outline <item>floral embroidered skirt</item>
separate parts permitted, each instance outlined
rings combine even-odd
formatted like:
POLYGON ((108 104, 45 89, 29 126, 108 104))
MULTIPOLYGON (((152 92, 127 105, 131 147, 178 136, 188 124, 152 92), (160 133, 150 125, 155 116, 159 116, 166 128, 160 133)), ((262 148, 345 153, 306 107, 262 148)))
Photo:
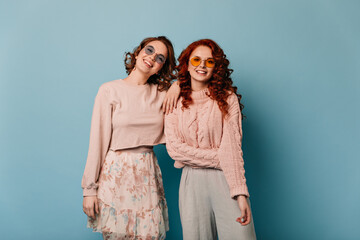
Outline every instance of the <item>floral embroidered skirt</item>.
POLYGON ((112 240, 127 239, 165 239, 166 233, 169 229, 168 218, 168 210, 163 187, 161 171, 155 155, 153 151, 142 153, 135 153, 127 151, 121 152, 109 150, 102 168, 99 179, 98 198, 100 213, 96 215, 96 219, 88 218, 88 227, 93 228, 94 231, 103 233, 104 239, 112 240))

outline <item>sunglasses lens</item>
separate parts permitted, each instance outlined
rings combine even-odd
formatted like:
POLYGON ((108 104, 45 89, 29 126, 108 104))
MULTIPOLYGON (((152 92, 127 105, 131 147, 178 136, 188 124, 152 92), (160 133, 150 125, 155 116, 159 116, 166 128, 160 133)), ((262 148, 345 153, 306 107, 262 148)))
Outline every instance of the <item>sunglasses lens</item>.
POLYGON ((164 64, 166 60, 164 56, 162 55, 157 55, 155 61, 156 59, 156 62, 160 64, 164 64))
POLYGON ((197 57, 195 57, 190 60, 190 61, 193 66, 195 66, 195 67, 200 65, 201 61, 201 59, 197 57))
POLYGON ((211 59, 207 59, 205 62, 206 67, 213 68, 215 65, 215 60, 210 58, 211 59))
POLYGON ((152 55, 154 52, 154 48, 151 46, 146 46, 145 49, 145 53, 148 55, 152 55))

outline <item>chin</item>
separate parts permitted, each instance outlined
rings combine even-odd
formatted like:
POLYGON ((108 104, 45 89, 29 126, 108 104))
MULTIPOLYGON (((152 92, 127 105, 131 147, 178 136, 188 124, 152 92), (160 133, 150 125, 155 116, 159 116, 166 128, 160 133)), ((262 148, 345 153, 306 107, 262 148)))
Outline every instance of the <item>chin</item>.
POLYGON ((142 66, 137 66, 137 69, 140 69, 138 70, 144 73, 149 74, 151 71, 151 69, 150 69, 145 66, 141 65, 142 66))

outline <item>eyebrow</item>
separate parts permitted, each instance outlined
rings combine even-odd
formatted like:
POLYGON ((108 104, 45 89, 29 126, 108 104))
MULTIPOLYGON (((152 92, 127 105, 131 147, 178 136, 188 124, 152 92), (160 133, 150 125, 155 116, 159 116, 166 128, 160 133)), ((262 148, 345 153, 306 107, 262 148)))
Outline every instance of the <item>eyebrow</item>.
MULTIPOLYGON (((214 57, 207 57, 209 58, 205 58, 205 60, 210 59, 214 59, 214 57)), ((199 56, 194 56, 191 58, 195 57, 199 57, 197 58, 203 59, 199 56)))

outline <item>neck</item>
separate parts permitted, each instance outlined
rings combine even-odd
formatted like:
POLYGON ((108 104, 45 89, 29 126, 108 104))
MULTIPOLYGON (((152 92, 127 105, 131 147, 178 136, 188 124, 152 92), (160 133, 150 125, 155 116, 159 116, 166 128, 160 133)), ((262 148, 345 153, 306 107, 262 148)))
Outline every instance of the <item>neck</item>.
POLYGON ((146 84, 148 79, 151 76, 145 75, 145 74, 141 72, 136 69, 132 69, 134 70, 123 80, 135 85, 144 85, 146 84))
POLYGON ((204 82, 194 81, 196 80, 191 79, 191 87, 192 91, 200 91, 208 87, 208 81, 204 82))

